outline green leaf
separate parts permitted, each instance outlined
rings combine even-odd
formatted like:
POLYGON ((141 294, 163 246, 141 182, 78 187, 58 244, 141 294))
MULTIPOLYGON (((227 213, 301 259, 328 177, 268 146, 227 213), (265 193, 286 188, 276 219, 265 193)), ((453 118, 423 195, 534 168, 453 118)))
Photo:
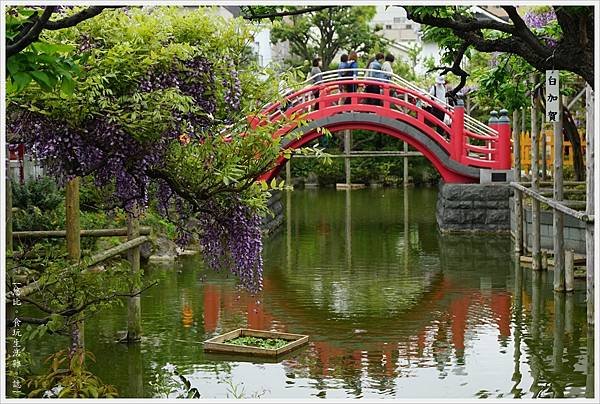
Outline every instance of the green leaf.
POLYGON ((32 71, 28 73, 31 75, 31 76, 44 90, 49 91, 53 89, 52 81, 50 77, 47 73, 40 71, 32 71))
POLYGON ((69 395, 72 391, 71 387, 66 387, 62 389, 58 395, 58 398, 61 398, 68 397, 68 393, 69 395))
POLYGON ((31 46, 37 51, 49 54, 62 53, 68 53, 72 52, 75 48, 73 46, 65 44, 55 43, 40 42, 36 42, 31 46))
POLYGON ((61 92, 66 95, 72 95, 74 91, 75 86, 75 82, 74 80, 70 78, 65 77, 62 79, 61 88, 61 92))
POLYGON ((17 57, 20 55, 16 55, 7 59, 7 68, 10 75, 12 75, 16 74, 21 71, 23 66, 22 65, 21 58, 17 57))
POLYGON ((24 72, 20 72, 18 73, 14 73, 16 74, 10 76, 13 82, 14 82, 15 88, 17 93, 21 91, 31 82, 32 78, 28 73, 24 72))

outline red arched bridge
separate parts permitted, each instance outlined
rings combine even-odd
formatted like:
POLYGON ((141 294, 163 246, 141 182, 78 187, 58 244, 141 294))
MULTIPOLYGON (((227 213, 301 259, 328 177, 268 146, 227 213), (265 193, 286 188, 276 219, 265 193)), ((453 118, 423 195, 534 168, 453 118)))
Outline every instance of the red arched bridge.
MULTIPOLYGON (((352 69, 354 77, 340 77, 341 70, 322 73, 320 81, 316 84, 307 84, 299 90, 291 92, 282 101, 266 106, 260 114, 249 118, 252 127, 288 117, 301 115, 309 124, 300 126, 293 123, 283 126, 275 133, 275 137, 286 137, 282 142, 282 149, 295 149, 303 146, 323 135, 321 128, 325 128, 331 132, 360 129, 374 131, 401 139, 423 154, 436 168, 446 183, 464 183, 485 182, 495 178, 495 181, 507 181, 506 173, 511 166, 510 122, 503 109, 499 120, 493 112, 488 126, 465 114, 461 100, 454 108, 439 99, 433 98, 424 90, 396 75, 388 75, 389 79, 381 79, 370 77, 374 70, 352 69), (494 176, 493 172, 501 172, 500 176, 494 176), (443 110, 444 118, 438 118, 443 110), (295 136, 286 136, 293 132, 295 136), (368 88, 369 92, 361 90, 368 88)), ((278 159, 276 168, 263 175, 261 179, 269 180, 276 175, 286 160, 283 156, 278 159)))

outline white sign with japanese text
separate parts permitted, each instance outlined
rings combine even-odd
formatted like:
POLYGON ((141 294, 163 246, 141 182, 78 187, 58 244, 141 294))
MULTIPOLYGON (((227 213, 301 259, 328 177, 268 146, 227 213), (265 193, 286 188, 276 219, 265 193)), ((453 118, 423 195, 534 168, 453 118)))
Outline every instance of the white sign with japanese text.
POLYGON ((545 102, 546 108, 546 122, 550 123, 555 122, 560 122, 561 118, 560 113, 560 103, 559 80, 559 70, 546 70, 546 83, 545 90, 546 98, 545 102))

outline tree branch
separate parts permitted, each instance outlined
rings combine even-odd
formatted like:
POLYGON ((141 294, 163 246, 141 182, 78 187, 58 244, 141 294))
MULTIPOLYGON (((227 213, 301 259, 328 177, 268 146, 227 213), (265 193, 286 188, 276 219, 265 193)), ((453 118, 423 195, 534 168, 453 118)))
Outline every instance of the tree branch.
POLYGON ((28 17, 28 19, 24 22, 20 28, 20 32, 10 41, 6 42, 11 44, 14 43, 18 41, 26 35, 30 30, 38 19, 39 15, 39 11, 36 10, 32 15, 28 17))
POLYGON ((594 87, 593 20, 593 7, 587 7, 586 11, 579 8, 561 6, 555 8, 557 20, 563 31, 563 36, 555 47, 546 46, 527 26, 514 7, 504 6, 513 24, 507 24, 494 21, 486 21, 458 15, 450 17, 438 17, 428 14, 421 14, 413 7, 405 7, 408 17, 415 22, 436 27, 449 29, 458 37, 469 43, 480 52, 502 52, 518 55, 539 71, 554 69, 570 71, 583 77, 587 83, 594 87), (482 29, 490 29, 510 35, 494 39, 484 37, 482 29))
POLYGON ((525 41, 530 47, 538 52, 543 53, 548 53, 548 48, 542 44, 539 40, 527 26, 524 21, 518 13, 515 6, 502 6, 515 26, 515 35, 517 35, 525 41))
POLYGON ((20 300, 31 304, 38 308, 40 310, 48 314, 52 314, 53 312, 51 309, 27 297, 20 297, 20 300))
POLYGON ((55 6, 46 6, 43 13, 39 18, 33 19, 29 22, 23 25, 21 32, 13 43, 7 44, 6 53, 7 58, 19 53, 32 43, 38 40, 40 34, 44 29, 55 30, 71 27, 76 25, 83 21, 94 17, 102 12, 105 8, 118 8, 122 6, 96 6, 87 8, 71 16, 55 21, 49 21, 56 8, 55 6))
POLYGON ((50 30, 56 30, 71 27, 76 25, 83 21, 94 17, 100 14, 104 9, 111 8, 119 8, 123 6, 94 6, 83 10, 75 14, 56 21, 49 21, 45 24, 44 28, 50 30))
POLYGON ((454 57, 453 63, 451 66, 439 67, 434 68, 429 71, 440 71, 439 75, 444 75, 450 72, 459 77, 460 77, 460 81, 458 85, 453 89, 447 93, 448 97, 454 98, 459 91, 463 88, 469 75, 467 72, 462 69, 461 64, 463 57, 470 44, 467 40, 461 44, 454 57))
POLYGON ((511 24, 503 23, 493 20, 478 20, 472 17, 469 18, 464 16, 457 15, 450 18, 436 17, 432 15, 422 15, 413 12, 412 7, 404 7, 407 13, 407 17, 411 20, 422 24, 444 28, 449 28, 458 31, 479 31, 483 29, 487 29, 494 30, 510 34, 515 34, 515 26, 511 24))
POLYGON ((18 41, 12 44, 7 45, 6 50, 6 59, 20 52, 33 42, 37 40, 41 32, 51 16, 55 10, 55 6, 47 6, 42 14, 29 29, 27 33, 21 37, 18 41))
POLYGON ((321 6, 307 7, 299 9, 280 12, 257 14, 253 13, 251 6, 247 6, 251 14, 244 16, 244 19, 249 20, 257 20, 269 18, 270 19, 280 17, 298 15, 319 11, 327 9, 339 7, 337 6, 321 6))

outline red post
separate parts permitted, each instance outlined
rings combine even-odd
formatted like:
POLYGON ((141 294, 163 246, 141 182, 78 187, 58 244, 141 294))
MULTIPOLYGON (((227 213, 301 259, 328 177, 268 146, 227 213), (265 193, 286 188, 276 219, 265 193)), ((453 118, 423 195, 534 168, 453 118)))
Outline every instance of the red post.
POLYGON ((451 158, 457 162, 461 162, 462 158, 465 154, 465 146, 464 123, 464 104, 460 98, 455 106, 452 118, 452 122, 451 153, 451 158))
POLYGON ((387 109, 391 108, 390 102, 389 99, 390 93, 390 89, 389 85, 385 84, 382 86, 383 90, 382 94, 386 97, 383 101, 383 108, 387 109))
MULTIPOLYGON (((499 143, 499 137, 497 138, 493 146, 494 150, 490 151, 491 155, 491 159, 493 163, 492 168, 500 169, 500 165, 499 161, 498 150, 500 142, 499 143)), ((488 126, 493 129, 499 132, 498 121, 498 112, 493 109, 490 113, 490 118, 488 121, 488 126)), ((490 148, 490 141, 486 141, 486 146, 490 148)))
POLYGON ((326 102, 322 100, 324 96, 325 97, 329 96, 330 91, 329 87, 326 85, 320 85, 318 106, 319 104, 319 110, 322 110, 330 106, 330 102, 326 102))
POLYGON ((500 117, 498 120, 497 128, 499 136, 497 147, 497 152, 499 168, 502 169, 507 170, 511 168, 511 129, 510 120, 508 117, 508 112, 505 108, 500 111, 500 117))

